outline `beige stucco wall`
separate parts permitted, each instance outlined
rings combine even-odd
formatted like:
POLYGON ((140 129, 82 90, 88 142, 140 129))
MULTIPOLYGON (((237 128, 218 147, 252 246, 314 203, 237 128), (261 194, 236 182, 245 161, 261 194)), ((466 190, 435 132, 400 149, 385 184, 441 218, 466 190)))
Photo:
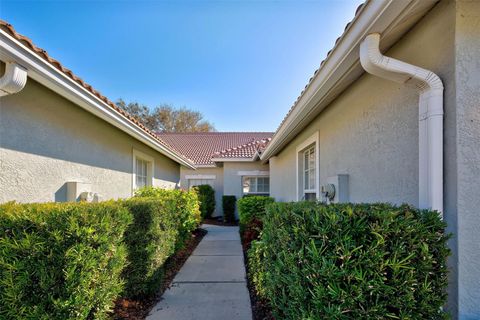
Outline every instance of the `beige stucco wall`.
POLYGON ((263 165, 258 161, 256 162, 225 162, 222 167, 197 168, 196 170, 188 169, 184 167, 181 167, 181 179, 180 184, 181 188, 188 188, 188 182, 186 178, 187 175, 215 175, 216 178, 214 182, 215 195, 216 199, 216 207, 213 216, 223 216, 222 201, 222 195, 235 195, 238 199, 243 196, 242 183, 242 176, 238 175, 239 171, 269 171, 269 165, 263 165))
POLYGON ((105 199, 130 197, 132 190, 132 175, 133 165, 132 150, 136 149, 154 158, 155 167, 154 174, 154 185, 173 189, 179 183, 180 169, 178 164, 119 130, 87 112, 29 78, 26 86, 20 93, 0 98, 0 202, 15 200, 21 202, 66 201, 66 181, 79 181, 91 183, 91 191, 103 195, 105 199))
MULTIPOLYGON (((440 76, 445 86, 444 101, 445 116, 444 121, 444 218, 448 225, 447 231, 455 234, 450 242, 453 253, 449 261, 450 273, 449 299, 447 307, 455 319, 480 319, 480 236, 480 216, 477 211, 480 206, 480 82, 480 5, 478 1, 441 1, 386 54, 401 60, 432 70, 440 76)), ((315 132, 319 131, 320 167, 319 174, 320 184, 324 184, 327 177, 339 174, 349 174, 350 201, 357 202, 385 201, 395 203, 418 204, 418 92, 401 85, 365 74, 312 121, 311 124, 275 157, 270 160, 271 193, 278 201, 296 201, 296 147, 315 132)))
POLYGON ((456 3, 455 50, 455 57, 456 71, 455 75, 456 87, 456 112, 455 116, 456 124, 456 149, 451 153, 456 155, 456 172, 457 181, 455 193, 457 197, 456 208, 451 204, 453 214, 455 208, 457 213, 456 229, 451 228, 456 235, 455 247, 458 251, 457 260, 453 263, 458 266, 458 275, 456 281, 458 281, 458 310, 460 319, 480 319, 480 1, 460 1, 456 3))
MULTIPOLYGON (((254 162, 224 162, 224 195, 234 195, 239 200, 243 195, 242 175, 240 175, 240 171, 269 171, 269 165, 262 165, 260 161, 254 162)), ((235 213, 238 219, 238 214, 237 209, 235 213)))
MULTIPOLYGON (((349 174, 350 198, 352 202, 368 202, 377 201, 418 204, 418 93, 404 86, 369 75, 365 74, 340 96, 318 116, 280 153, 270 161, 271 173, 271 195, 281 201, 296 201, 296 149, 298 145, 318 131, 319 135, 320 184, 326 183, 326 178, 339 174, 349 174)), ((442 79, 452 79, 453 71, 453 20, 446 5, 440 4, 430 15, 426 22, 418 25, 407 36, 388 52, 389 55, 436 71, 442 79)), ((447 81, 446 86, 452 85, 447 81)))
POLYGON ((223 168, 219 167, 198 168, 194 170, 181 166, 181 174, 180 187, 186 189, 188 188, 188 182, 185 175, 215 175, 214 186, 216 203, 215 210, 212 216, 223 216, 222 208, 222 204, 223 188, 224 188, 223 181, 223 168))

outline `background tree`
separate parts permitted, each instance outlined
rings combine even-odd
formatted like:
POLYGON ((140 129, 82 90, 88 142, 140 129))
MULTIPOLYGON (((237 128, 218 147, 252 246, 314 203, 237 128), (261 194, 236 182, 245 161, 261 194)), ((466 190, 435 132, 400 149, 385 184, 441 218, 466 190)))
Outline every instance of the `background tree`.
POLYGON ((186 107, 176 108, 167 104, 160 105, 152 109, 145 105, 134 102, 127 103, 121 99, 119 99, 116 104, 119 107, 127 112, 145 125, 145 126, 151 130, 159 132, 176 132, 180 133, 197 132, 208 132, 215 131, 213 124, 203 119, 203 115, 200 112, 188 109, 186 107))

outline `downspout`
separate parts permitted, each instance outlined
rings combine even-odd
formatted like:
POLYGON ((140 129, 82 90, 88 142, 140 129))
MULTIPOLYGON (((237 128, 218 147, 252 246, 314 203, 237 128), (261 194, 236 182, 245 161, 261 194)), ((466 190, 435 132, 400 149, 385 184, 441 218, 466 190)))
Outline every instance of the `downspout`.
POLYGON ((412 86, 419 90, 420 94, 419 99, 419 208, 424 209, 431 209, 443 213, 443 85, 441 79, 431 71, 382 55, 379 49, 380 34, 374 33, 367 36, 360 46, 360 63, 367 72, 385 79, 412 86))
POLYGON ((16 93, 22 90, 26 84, 27 78, 27 70, 15 63, 7 62, 5 67, 5 71, 4 75, 0 79, 0 97, 16 93))

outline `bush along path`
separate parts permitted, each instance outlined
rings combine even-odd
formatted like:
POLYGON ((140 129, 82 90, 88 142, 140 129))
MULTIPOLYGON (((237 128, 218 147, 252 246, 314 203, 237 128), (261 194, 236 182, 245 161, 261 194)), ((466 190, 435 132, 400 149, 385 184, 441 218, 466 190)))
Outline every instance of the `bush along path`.
POLYGON ((263 227, 262 221, 265 215, 266 206, 274 202, 274 198, 263 196, 252 196, 239 199, 237 203, 239 214, 240 233, 245 261, 246 261, 247 277, 247 282, 252 308, 253 320, 274 320, 270 306, 266 298, 258 296, 252 277, 255 273, 255 270, 250 270, 248 260, 248 251, 250 248, 252 242, 258 240, 263 227))
POLYGON ((161 298, 166 289, 170 286, 175 276, 188 258, 203 238, 207 233, 206 230, 199 228, 192 233, 192 237, 187 239, 183 248, 179 250, 172 256, 167 259, 162 269, 162 282, 156 293, 148 297, 133 299, 135 298, 121 298, 116 301, 113 317, 113 319, 120 320, 140 320, 144 319, 152 308, 161 298))
POLYGON ((98 203, 65 203, 17 204, 12 202, 0 205, 0 319, 50 319, 54 320, 75 319, 111 319, 115 302, 120 297, 131 299, 148 298, 166 284, 165 272, 169 259, 188 245, 191 234, 198 226, 200 219, 199 201, 195 192, 149 188, 137 191, 135 197, 127 200, 109 201, 98 203))
POLYGON ((253 241, 248 252, 249 270, 257 295, 269 303, 274 319, 449 319, 449 315, 441 310, 446 300, 447 274, 446 260, 449 253, 446 242, 449 237, 444 231, 445 226, 437 212, 416 209, 405 205, 398 207, 387 204, 337 204, 327 205, 308 202, 293 203, 276 203, 266 206, 266 214, 261 218, 263 226, 259 241, 253 241))
POLYGON ((217 226, 205 224, 201 226, 209 232, 203 239, 176 276, 171 286, 164 294, 161 301, 154 307, 147 318, 149 320, 188 320, 192 319, 213 320, 252 320, 250 300, 245 278, 245 270, 242 249, 239 236, 238 227, 217 226))

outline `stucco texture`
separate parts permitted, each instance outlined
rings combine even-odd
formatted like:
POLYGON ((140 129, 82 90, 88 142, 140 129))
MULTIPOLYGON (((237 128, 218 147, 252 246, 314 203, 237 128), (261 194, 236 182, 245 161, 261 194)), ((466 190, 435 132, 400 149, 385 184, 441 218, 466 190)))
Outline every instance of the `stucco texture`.
MULTIPOLYGON (((447 231, 454 234, 449 244, 453 251, 449 262, 450 272, 449 299, 447 307, 454 319, 480 319, 480 214, 480 120, 480 3, 476 1, 440 1, 427 15, 384 54, 433 71, 442 79, 444 86, 444 218, 448 225, 447 231)), ((418 204, 418 91, 368 74, 364 74, 318 115, 312 118, 311 123, 277 155, 270 159, 271 195, 280 201, 296 201, 296 147, 317 131, 319 132, 319 171, 320 185, 325 184, 327 178, 339 174, 349 174, 349 197, 351 202, 382 202, 418 204)))
MULTIPOLYGON (((310 124, 275 157, 270 161, 272 182, 271 195, 282 201, 296 200, 296 147, 313 134, 319 131, 320 184, 324 184, 327 178, 339 174, 349 174, 350 202, 371 202, 375 201, 418 204, 418 92, 399 84, 381 79, 365 73, 315 118, 310 124)), ((420 23, 403 39, 387 52, 387 55, 434 70, 443 79, 453 79, 453 31, 448 9, 444 8, 430 13, 431 17, 426 23, 420 23)))
MULTIPOLYGON (((254 162, 224 162, 224 195, 234 195, 238 199, 244 196, 243 192, 242 175, 239 174, 240 171, 269 171, 269 165, 263 165, 258 161, 254 162)), ((238 219, 238 211, 236 207, 235 214, 238 219)))
POLYGON ((104 199, 129 197, 132 193, 133 148, 154 158, 154 185, 167 188, 174 188, 178 185, 180 177, 180 165, 100 119, 96 117, 29 78, 25 87, 20 93, 0 98, 0 202, 10 201, 27 202, 66 201, 66 182, 75 181, 90 183, 92 192, 101 194, 104 199))
MULTIPOLYGON (((260 160, 253 162, 224 162, 222 167, 218 167, 198 168, 194 170, 183 167, 181 167, 181 180, 180 184, 181 188, 188 188, 188 181, 186 178, 187 175, 215 175, 216 177, 213 183, 214 184, 216 203, 216 207, 213 216, 223 216, 222 199, 222 195, 233 195, 237 197, 237 200, 243 196, 242 176, 238 174, 241 171, 269 171, 269 166, 261 164, 260 160)), ((238 219, 238 212, 235 213, 238 219)))
POLYGON ((458 275, 458 300, 459 318, 463 320, 480 319, 480 180, 480 1, 457 1, 456 6, 455 50, 456 80, 456 120, 457 126, 456 135, 457 147, 456 151, 457 161, 457 217, 458 275))
POLYGON ((216 178, 213 182, 213 187, 215 191, 215 201, 216 199, 215 209, 214 213, 211 215, 215 217, 223 215, 222 207, 223 185, 223 168, 219 167, 198 168, 195 170, 186 168, 186 167, 181 166, 181 174, 180 187, 186 190, 189 186, 185 175, 215 175, 216 178))

